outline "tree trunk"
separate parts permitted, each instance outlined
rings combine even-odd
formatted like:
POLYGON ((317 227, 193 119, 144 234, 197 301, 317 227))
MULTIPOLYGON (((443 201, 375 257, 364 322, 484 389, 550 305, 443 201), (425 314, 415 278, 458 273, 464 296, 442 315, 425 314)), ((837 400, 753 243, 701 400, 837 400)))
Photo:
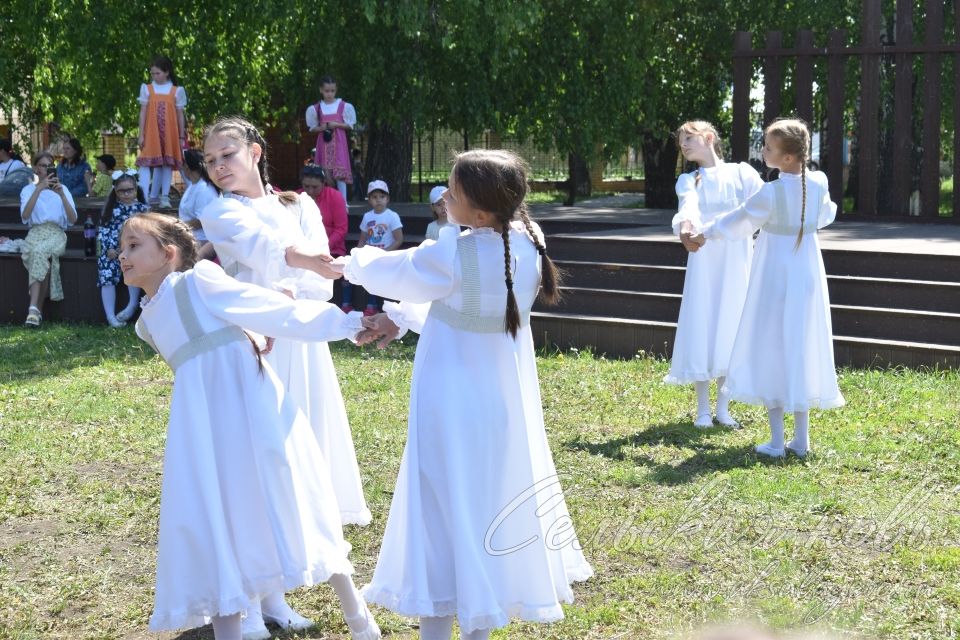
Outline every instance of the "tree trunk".
POLYGON ((405 202, 410 201, 410 191, 412 171, 413 145, 413 125, 409 121, 397 126, 374 121, 369 124, 367 131, 367 154, 365 166, 365 177, 367 181, 378 180, 385 180, 390 190, 391 201, 405 202))
POLYGON ((568 166, 569 176, 566 182, 566 189, 567 193, 564 202, 564 206, 573 206, 577 197, 590 197, 592 190, 588 166, 584 158, 578 154, 572 153, 568 155, 568 166))
POLYGON ((645 192, 645 207, 652 208, 675 209, 678 204, 675 188, 678 150, 672 135, 657 136, 647 133, 642 136, 641 143, 644 166, 645 192))

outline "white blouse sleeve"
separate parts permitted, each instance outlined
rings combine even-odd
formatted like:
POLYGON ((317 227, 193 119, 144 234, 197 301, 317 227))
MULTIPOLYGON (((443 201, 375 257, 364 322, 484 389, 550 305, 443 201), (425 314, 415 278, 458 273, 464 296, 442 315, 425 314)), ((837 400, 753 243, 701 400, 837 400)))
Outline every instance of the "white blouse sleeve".
POLYGON ((397 302, 385 301, 383 305, 383 310, 387 315, 390 320, 396 324, 400 331, 397 337, 400 338, 409 330, 420 334, 425 323, 432 303, 428 302, 424 303, 397 302))
POLYGON ((672 219, 672 226, 674 234, 680 236, 681 226, 684 221, 689 221, 698 231, 702 225, 699 207, 699 196, 697 192, 695 177, 688 173, 680 176, 675 187, 679 202, 678 211, 672 219))
POLYGON ((351 129, 356 128, 357 118, 354 106, 349 103, 345 103, 343 117, 345 123, 351 127, 351 129))
POLYGON ((822 172, 817 171, 808 174, 808 179, 817 184, 820 188, 822 195, 819 200, 818 223, 817 228, 820 229, 832 224, 835 220, 837 212, 837 205, 830 199, 829 186, 827 176, 822 172))
POLYGON ((207 205, 200 213, 199 218, 204 232, 208 240, 213 242, 216 252, 229 258, 260 274, 264 281, 279 287, 282 280, 295 276, 301 270, 288 267, 286 263, 286 247, 274 231, 264 224, 247 206, 232 198, 220 198, 207 205))
POLYGON ((314 300, 293 300, 281 293, 248 283, 239 282, 229 276, 217 265, 209 261, 201 261, 193 269, 193 280, 202 302, 212 314, 230 323, 266 336, 307 341, 330 341, 354 338, 362 329, 362 314, 357 311, 346 315, 336 305, 314 300))
POLYGON ((147 84, 141 84, 140 91, 138 98, 138 102, 142 105, 146 105, 149 101, 149 92, 147 84))
POLYGON ((731 211, 721 214, 705 225, 702 230, 703 235, 708 239, 736 240, 749 237, 768 220, 773 211, 775 200, 774 188, 772 183, 765 183, 760 190, 739 207, 731 211))
MULTIPOLYGON (((300 212, 300 227, 309 242, 309 248, 329 255, 329 241, 322 220, 321 213, 314 199, 302 192, 299 196, 300 212)), ((306 272, 305 276, 296 282, 297 299, 306 298, 326 301, 331 299, 333 295, 333 281, 312 272, 306 272)))
POLYGON ((740 175, 743 191, 743 200, 746 201, 760 190, 764 183, 760 175, 753 166, 745 162, 741 162, 738 166, 738 170, 740 175))
POLYGON ((425 241, 416 247, 405 250, 387 252, 375 247, 354 248, 344 270, 344 275, 350 282, 361 285, 373 295, 416 303, 425 303, 446 297, 454 290, 458 231, 452 225, 440 230, 440 238, 437 242, 425 241))
POLYGON ((175 104, 177 108, 181 109, 185 108, 187 102, 187 98, 184 87, 178 86, 176 90, 175 97, 175 104))
POLYGON ((319 125, 319 119, 317 113, 316 106, 312 104, 306 109, 305 116, 306 122, 308 130, 313 128, 319 125))

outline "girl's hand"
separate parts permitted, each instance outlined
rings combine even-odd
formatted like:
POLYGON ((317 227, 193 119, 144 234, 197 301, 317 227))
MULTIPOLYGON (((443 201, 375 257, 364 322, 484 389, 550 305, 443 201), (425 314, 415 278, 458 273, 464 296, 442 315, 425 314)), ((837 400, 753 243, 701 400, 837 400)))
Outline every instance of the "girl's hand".
POLYGON ((107 250, 106 255, 107 258, 113 260, 117 259, 119 255, 116 250, 111 248, 107 250))
POLYGON ((680 236, 680 240, 683 246, 687 251, 692 253, 697 251, 701 246, 692 241, 693 234, 689 232, 681 232, 680 236))
POLYGON ((689 242, 697 248, 691 250, 694 252, 704 245, 706 241, 705 236, 701 233, 689 237, 689 242))
POLYGON ((377 347, 382 349, 399 336, 399 327, 391 321, 386 313, 381 313, 361 319, 365 330, 358 334, 356 340, 358 345, 365 345, 379 339, 377 343, 377 347))

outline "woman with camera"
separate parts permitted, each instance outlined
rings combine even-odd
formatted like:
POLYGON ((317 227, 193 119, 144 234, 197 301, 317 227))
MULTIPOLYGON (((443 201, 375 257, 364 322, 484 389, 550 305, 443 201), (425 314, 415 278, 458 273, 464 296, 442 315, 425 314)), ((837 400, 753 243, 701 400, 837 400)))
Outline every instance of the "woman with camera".
POLYGON ((51 300, 58 301, 64 298, 60 276, 59 259, 66 251, 66 228, 77 221, 77 214, 73 198, 69 190, 58 180, 52 154, 40 151, 33 159, 33 169, 37 176, 37 182, 26 185, 20 193, 22 222, 30 226, 22 252, 22 259, 28 274, 30 301, 25 326, 38 328, 42 322, 42 306, 48 292, 51 300))
POLYGON ((321 101, 307 108, 305 115, 309 132, 318 134, 314 159, 315 164, 322 166, 327 174, 336 181, 337 187, 346 203, 348 197, 347 185, 353 182, 351 156, 346 132, 352 130, 356 125, 357 120, 354 106, 337 97, 337 81, 331 76, 327 75, 320 79, 321 101))

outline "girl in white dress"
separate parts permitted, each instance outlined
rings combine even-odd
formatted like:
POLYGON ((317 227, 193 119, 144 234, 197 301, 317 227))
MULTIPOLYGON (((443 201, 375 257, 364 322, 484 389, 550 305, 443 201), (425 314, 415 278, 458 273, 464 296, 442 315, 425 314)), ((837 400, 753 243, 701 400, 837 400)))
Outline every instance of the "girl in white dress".
POLYGON ((809 450, 808 421, 810 408, 834 408, 845 404, 838 386, 833 353, 832 330, 826 276, 816 231, 834 222, 837 206, 831 201, 825 174, 806 170, 810 147, 810 133, 802 120, 784 119, 773 122, 765 131, 763 156, 767 166, 781 170, 778 179, 765 185, 744 204, 704 225, 702 234, 691 239, 699 244, 705 240, 726 240, 749 237, 757 228, 762 229, 756 244, 747 297, 732 354, 726 386, 731 398, 768 407, 771 440, 755 449, 764 456, 783 457, 788 449, 803 458, 809 450), (784 412, 793 412, 795 420, 794 440, 784 445, 784 412))
MULTIPOLYGON (((197 246, 190 229, 176 218, 147 212, 129 219, 122 229, 120 262, 126 282, 146 290, 142 314, 136 326, 138 335, 158 351, 175 372, 162 484, 155 606, 149 627, 155 631, 195 627, 213 620, 216 640, 240 640, 242 613, 264 597, 265 612, 271 595, 287 589, 329 581, 339 595, 353 639, 373 640, 381 634, 350 579, 352 569, 326 461, 302 412, 287 398, 270 366, 265 365, 243 329, 301 340, 335 340, 354 337, 361 329, 361 318, 342 314, 336 306, 316 301, 293 301, 280 293, 236 281, 211 261, 197 262, 197 246)), ((274 612, 286 605, 281 597, 271 605, 274 612)))
MULTIPOLYGON (((225 271, 239 280, 287 292, 297 299, 329 300, 333 293, 332 281, 317 274, 340 277, 326 267, 329 249, 321 215, 313 199, 308 194, 274 193, 267 183, 266 143, 255 127, 241 118, 224 118, 211 125, 205 134, 204 153, 208 176, 226 194, 201 211, 200 222, 225 271)), ((271 340, 267 359, 283 384, 285 391, 308 418, 329 465, 334 489, 344 524, 366 525, 372 519, 365 501, 352 438, 340 389, 328 347, 322 342, 309 343, 286 339, 271 340)), ((267 631, 254 610, 244 621, 244 632, 248 640, 267 637, 267 631)), ((301 618, 292 627, 304 626, 310 623, 301 618)))
POLYGON ((477 150, 461 154, 455 161, 445 198, 451 225, 440 230, 439 239, 408 250, 387 252, 369 246, 352 251, 352 256, 339 259, 346 277, 375 294, 402 300, 366 321, 388 341, 404 328, 419 331, 410 400, 408 437, 378 562, 371 584, 364 588, 365 598, 402 615, 420 617, 421 639, 449 640, 455 615, 463 638, 481 639, 513 618, 544 622, 562 619, 561 602, 573 602, 571 583, 592 576, 573 529, 545 434, 529 315, 537 293, 548 303, 558 298, 558 275, 546 252, 540 230, 530 221, 523 202, 527 189, 527 171, 519 157, 504 151, 477 150), (472 227, 460 236, 457 224, 472 227))
POLYGON ((697 397, 696 428, 713 427, 709 397, 710 380, 717 379, 716 419, 722 426, 739 427, 728 411, 729 398, 722 390, 747 290, 750 269, 752 239, 748 237, 713 243, 701 249, 689 239, 719 213, 736 207, 758 191, 763 183, 758 173, 747 163, 727 164, 721 158, 718 134, 712 125, 702 120, 683 123, 677 132, 678 143, 685 159, 699 165, 698 170, 679 176, 676 187, 680 207, 672 222, 674 232, 689 251, 682 299, 670 371, 663 381, 674 384, 694 384, 697 397))

